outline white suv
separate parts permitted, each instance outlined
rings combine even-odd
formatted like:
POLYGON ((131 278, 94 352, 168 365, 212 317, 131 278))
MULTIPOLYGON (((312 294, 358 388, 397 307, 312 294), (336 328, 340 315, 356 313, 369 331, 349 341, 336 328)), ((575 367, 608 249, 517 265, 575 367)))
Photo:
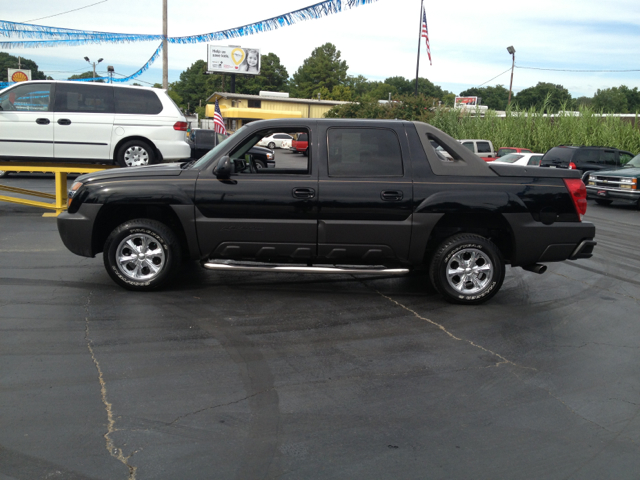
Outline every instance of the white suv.
POLYGON ((56 161, 68 163, 114 163, 123 167, 147 165, 164 161, 177 161, 190 158, 190 148, 186 140, 187 121, 183 115, 164 90, 143 87, 117 86, 109 84, 59 81, 31 81, 17 84, 0 91, 0 160, 37 161, 56 161))

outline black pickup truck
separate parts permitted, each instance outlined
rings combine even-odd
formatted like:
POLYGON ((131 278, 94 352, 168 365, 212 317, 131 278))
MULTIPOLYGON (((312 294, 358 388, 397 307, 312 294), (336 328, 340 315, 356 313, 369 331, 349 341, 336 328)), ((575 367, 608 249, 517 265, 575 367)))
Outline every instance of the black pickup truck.
POLYGON ((595 226, 581 220, 586 210, 586 190, 578 171, 488 164, 441 131, 421 122, 374 120, 285 119, 258 121, 246 125, 197 161, 104 171, 78 177, 69 192, 68 211, 58 216, 58 228, 64 244, 74 253, 91 258, 102 251, 106 270, 115 282, 131 290, 151 290, 171 279, 182 259, 200 260, 206 269, 297 272, 302 273, 399 274, 425 267, 435 288, 451 303, 480 304, 495 295, 503 283, 506 264, 543 274, 546 262, 591 258, 594 246, 595 226), (306 133, 309 138, 308 156, 291 156, 286 165, 259 169, 249 151, 259 140, 275 132, 306 133))

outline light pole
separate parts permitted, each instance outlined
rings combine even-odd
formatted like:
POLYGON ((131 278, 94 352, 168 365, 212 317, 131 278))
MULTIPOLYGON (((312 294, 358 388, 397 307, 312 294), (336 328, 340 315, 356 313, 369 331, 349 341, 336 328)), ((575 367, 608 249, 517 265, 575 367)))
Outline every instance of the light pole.
POLYGON ((513 46, 508 46, 507 49, 508 53, 512 55, 512 67, 510 85, 508 100, 508 107, 510 104, 512 92, 513 74, 515 62, 515 50, 513 46))
POLYGON ((104 60, 102 59, 104 58, 99 58, 97 62, 91 62, 89 58, 85 56, 84 58, 88 63, 92 64, 93 68, 93 75, 92 82, 94 82, 96 77, 96 65, 104 60))
POLYGON ((107 68, 110 79, 110 83, 112 84, 113 83, 113 79, 114 67, 110 65, 109 64, 108 68, 107 68))

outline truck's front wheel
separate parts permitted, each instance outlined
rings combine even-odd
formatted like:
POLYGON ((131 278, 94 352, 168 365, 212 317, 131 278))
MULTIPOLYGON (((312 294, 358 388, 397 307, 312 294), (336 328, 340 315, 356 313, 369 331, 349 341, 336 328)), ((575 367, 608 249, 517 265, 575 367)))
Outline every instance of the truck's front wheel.
POLYGON ((502 285, 505 274, 505 266, 498 249, 491 241, 481 236, 473 234, 457 234, 445 240, 436 250, 432 258, 429 270, 430 278, 435 288, 448 302, 462 304, 479 304, 485 302, 496 294, 502 285))
POLYGON ((108 273, 115 282, 126 289, 142 291, 154 289, 169 280, 179 265, 180 259, 180 248, 178 239, 171 229, 158 221, 147 219, 138 219, 125 222, 112 231, 105 242, 103 257, 105 267, 108 273))

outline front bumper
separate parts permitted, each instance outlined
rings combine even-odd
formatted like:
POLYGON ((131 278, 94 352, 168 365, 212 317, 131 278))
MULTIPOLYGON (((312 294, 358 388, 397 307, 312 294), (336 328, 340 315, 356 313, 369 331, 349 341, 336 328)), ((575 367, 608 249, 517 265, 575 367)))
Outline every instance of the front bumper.
POLYGON ((595 187, 587 186, 587 199, 598 199, 619 200, 631 203, 637 203, 640 199, 640 191, 636 190, 608 189, 604 189, 600 187, 595 187))
POLYGON ((65 212, 61 213, 57 218, 57 225, 60 236, 65 246, 74 254, 87 257, 93 257, 92 239, 94 223, 102 204, 82 204, 77 212, 72 214, 65 212))

